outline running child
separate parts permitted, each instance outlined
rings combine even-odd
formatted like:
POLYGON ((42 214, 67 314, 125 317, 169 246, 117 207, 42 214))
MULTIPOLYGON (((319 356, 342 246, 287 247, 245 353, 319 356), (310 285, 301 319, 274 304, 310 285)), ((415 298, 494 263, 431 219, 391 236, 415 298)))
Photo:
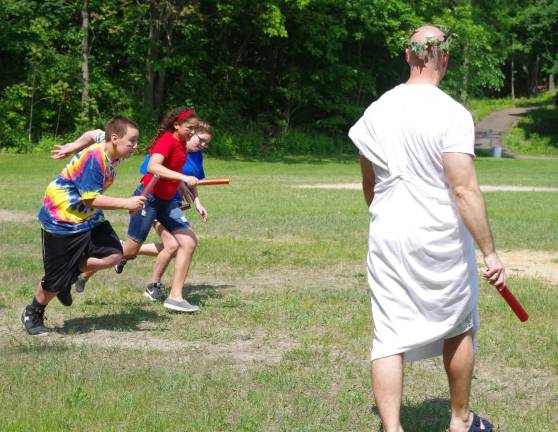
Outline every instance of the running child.
MULTIPOLYGON (((174 257, 179 246, 173 235, 159 222, 155 220, 153 227, 163 242, 157 243, 142 244, 138 255, 148 255, 156 257, 151 280, 143 295, 151 300, 162 300, 164 296, 161 279, 172 258, 174 257)), ((207 149, 213 133, 211 126, 205 121, 198 119, 198 126, 195 133, 187 142, 188 157, 182 169, 183 174, 195 177, 199 180, 206 178, 203 166, 203 150, 207 149)), ((182 196, 186 196, 188 201, 192 202, 205 223, 208 215, 199 198, 197 187, 195 186, 178 192, 174 197, 180 207, 182 203, 182 196)), ((140 169, 141 174, 146 174, 151 155, 147 155, 140 169)), ((127 260, 123 259, 115 268, 117 273, 121 273, 127 260)), ((194 249, 198 241, 194 235, 194 249)), ((81 283, 78 279, 76 287, 81 283)))
MULTIPOLYGON (((38 285, 32 302, 23 310, 21 318, 26 331, 31 335, 40 335, 48 333, 48 329, 44 327, 44 315, 46 306, 56 296, 65 307, 72 305, 71 286, 81 272, 95 271, 114 266, 121 260, 123 251, 119 240, 109 222, 105 220, 103 209, 121 209, 136 210, 142 208, 147 198, 139 196, 124 198, 110 197, 102 194, 113 182, 116 174, 115 169, 122 159, 129 157, 137 146, 139 135, 138 127, 134 122, 124 117, 115 117, 106 124, 104 142, 99 137, 97 143, 80 152, 75 154, 59 175, 48 185, 38 217, 42 227, 42 235, 44 275, 38 285)), ((81 136, 79 140, 87 141, 91 138, 81 136)))

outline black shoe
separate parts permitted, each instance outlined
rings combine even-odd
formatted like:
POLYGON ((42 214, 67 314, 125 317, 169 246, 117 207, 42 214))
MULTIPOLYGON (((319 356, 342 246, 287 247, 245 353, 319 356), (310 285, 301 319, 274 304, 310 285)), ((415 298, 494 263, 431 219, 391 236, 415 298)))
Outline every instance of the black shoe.
POLYGON ((86 283, 87 283, 88 279, 86 279, 80 275, 79 274, 76 281, 73 285, 74 288, 76 292, 81 293, 84 291, 86 283))
POLYGON ((29 306, 23 310, 21 317, 22 323, 24 324, 25 328, 29 335, 44 335, 48 334, 48 329, 44 327, 44 309, 34 309, 29 306))
POLYGON ((121 274, 123 271, 125 264, 126 266, 127 261, 126 259, 122 259, 118 264, 114 266, 115 271, 117 274, 121 274))
POLYGON ((160 301, 164 300, 165 296, 162 290, 162 284, 160 283, 149 283, 144 292, 144 296, 150 300, 153 301, 160 301))
POLYGON ((68 307, 72 305, 73 301, 73 300, 70 289, 66 291, 60 291, 57 295, 58 300, 65 306, 68 307))

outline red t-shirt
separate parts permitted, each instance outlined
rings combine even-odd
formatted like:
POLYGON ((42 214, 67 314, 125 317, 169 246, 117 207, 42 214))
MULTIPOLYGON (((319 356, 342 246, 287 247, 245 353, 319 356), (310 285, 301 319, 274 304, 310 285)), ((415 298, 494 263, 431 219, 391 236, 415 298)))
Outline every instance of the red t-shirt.
MULTIPOLYGON (((150 155, 159 154, 165 157, 162 165, 167 168, 182 174, 182 169, 187 159, 187 150, 186 143, 179 141, 171 132, 165 132, 156 142, 150 150, 150 155)), ((180 184, 180 180, 173 180, 160 178, 156 184, 153 190, 154 195, 165 200, 169 200, 173 198, 177 191, 180 184)), ((141 181, 146 188, 153 175, 148 172, 141 181)))

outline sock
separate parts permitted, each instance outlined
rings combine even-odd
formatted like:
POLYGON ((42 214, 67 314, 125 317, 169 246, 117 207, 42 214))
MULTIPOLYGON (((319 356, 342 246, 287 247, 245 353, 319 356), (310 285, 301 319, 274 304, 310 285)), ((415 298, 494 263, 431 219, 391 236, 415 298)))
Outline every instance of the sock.
POLYGON ((34 296, 32 303, 27 307, 29 307, 33 309, 37 309, 43 311, 46 307, 46 305, 43 305, 37 301, 35 297, 34 296))

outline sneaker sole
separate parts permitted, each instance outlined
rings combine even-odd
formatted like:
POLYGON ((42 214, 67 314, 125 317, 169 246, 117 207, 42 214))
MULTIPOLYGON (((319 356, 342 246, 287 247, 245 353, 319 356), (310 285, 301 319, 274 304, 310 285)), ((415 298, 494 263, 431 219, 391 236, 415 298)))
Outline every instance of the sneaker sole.
POLYGON ((181 312, 184 312, 191 313, 199 311, 199 307, 197 307, 194 309, 185 309, 178 306, 171 305, 167 304, 164 304, 164 307, 170 310, 181 312))

